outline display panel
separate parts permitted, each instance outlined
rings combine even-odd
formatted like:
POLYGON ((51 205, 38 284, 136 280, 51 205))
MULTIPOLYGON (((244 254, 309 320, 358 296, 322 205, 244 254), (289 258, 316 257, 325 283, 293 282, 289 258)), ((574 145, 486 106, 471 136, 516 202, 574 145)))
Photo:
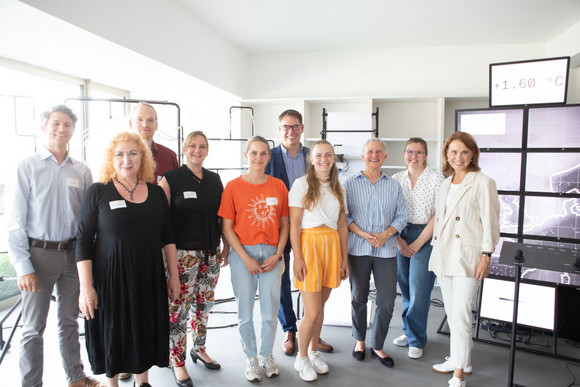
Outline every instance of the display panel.
POLYGON ((490 106, 494 107, 522 105, 566 103, 568 76, 570 57, 561 57, 523 61, 498 63, 490 64, 489 86, 490 106))
POLYGON ((548 148, 552 147, 559 148, 576 148, 580 147, 580 106, 574 105, 572 106, 544 108, 530 108, 528 116, 528 148, 548 148))
MULTIPOLYGON (((556 301, 554 286, 543 286, 525 283, 520 283, 518 298, 518 310, 517 321, 518 325, 523 325, 551 330, 554 330, 555 303, 556 301)), ((514 296, 514 282, 491 278, 487 278, 483 280, 480 314, 480 318, 487 318, 499 321, 512 322, 513 318, 514 296)))
POLYGON ((480 154, 479 163, 483 173, 494 179, 498 190, 519 191, 520 185, 521 153, 500 153, 486 152, 480 154))
POLYGON ((526 191, 539 192, 580 193, 580 153, 527 153, 526 183, 526 191))
POLYGON ((524 234, 542 236, 562 238, 572 238, 576 239, 580 238, 580 198, 530 197, 527 197, 524 219, 524 234))
POLYGON ((456 115, 456 130, 469 133, 474 136, 479 147, 482 148, 520 148, 522 144, 523 116, 524 109, 506 109, 502 110, 478 109, 476 110, 457 110, 456 115))
MULTIPOLYGON (((567 285, 580 286, 580 274, 534 269, 525 268, 522 272, 522 278, 541 281, 563 284, 567 285)), ((556 242, 536 240, 527 239, 522 243, 538 245, 557 247, 576 250, 578 249, 579 245, 575 244, 556 242)))
POLYGON ((512 234, 516 234, 518 229, 518 222, 519 214, 520 200, 519 196, 515 195, 499 195, 500 207, 500 232, 512 234))

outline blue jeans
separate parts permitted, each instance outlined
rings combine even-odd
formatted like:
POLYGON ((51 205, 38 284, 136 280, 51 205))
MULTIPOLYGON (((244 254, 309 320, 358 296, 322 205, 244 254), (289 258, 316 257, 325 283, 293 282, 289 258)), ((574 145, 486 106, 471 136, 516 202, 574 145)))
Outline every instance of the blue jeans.
MULTIPOLYGON (((281 275, 282 263, 278 263, 272 271, 255 275, 250 275, 239 255, 232 249, 229 259, 231 271, 231 279, 238 309, 238 328, 240 333, 243 352, 249 358, 257 357, 257 346, 253 318, 256 292, 259 288, 259 297, 261 317, 261 333, 260 356, 267 356, 272 354, 277 325, 277 316, 280 303, 281 275)), ((242 245, 247 254, 261 264, 270 256, 276 253, 277 247, 262 244, 256 245, 242 245)))
POLYGON ((296 320, 297 321, 296 315, 293 308, 293 303, 291 289, 290 273, 292 269, 290 265, 290 249, 287 245, 284 251, 285 270, 282 275, 281 284, 280 308, 278 314, 278 318, 284 332, 292 331, 297 332, 296 320))
MULTIPOLYGON (((424 348, 427 341, 427 334, 426 332, 431 292, 433 288, 436 275, 428 270, 428 266, 432 248, 429 239, 417 253, 410 258, 402 256, 399 251, 397 254, 397 278, 402 296, 402 325, 404 333, 408 338, 409 347, 424 348)), ((400 236, 409 244, 413 242, 421 233, 426 225, 407 224, 406 228, 401 232, 400 236)))

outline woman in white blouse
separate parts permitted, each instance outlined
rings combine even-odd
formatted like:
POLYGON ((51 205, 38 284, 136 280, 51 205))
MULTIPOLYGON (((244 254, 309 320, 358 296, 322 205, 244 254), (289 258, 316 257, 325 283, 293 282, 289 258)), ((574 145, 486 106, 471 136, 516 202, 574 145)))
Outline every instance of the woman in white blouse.
POLYGON ((426 167, 427 143, 421 138, 413 137, 406 142, 404 156, 407 169, 392 176, 401 184, 407 207, 408 217, 407 225, 397 238, 397 278, 402 296, 402 322, 403 334, 393 341, 396 346, 409 346, 408 357, 416 359, 421 358, 427 339, 426 329, 430 302, 430 295, 434 285, 435 276, 428 268, 432 247, 430 243, 433 231, 434 211, 438 191, 444 179, 443 174, 439 171, 426 167))

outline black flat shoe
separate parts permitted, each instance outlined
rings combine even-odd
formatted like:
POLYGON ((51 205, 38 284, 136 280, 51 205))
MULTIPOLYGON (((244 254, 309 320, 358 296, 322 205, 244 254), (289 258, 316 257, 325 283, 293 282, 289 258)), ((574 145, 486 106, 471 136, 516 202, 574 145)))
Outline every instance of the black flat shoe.
MULTIPOLYGON (((153 387, 148 383, 143 383, 138 387, 153 387)), ((136 386, 135 383, 135 381, 133 385, 134 387, 136 386)))
POLYGON ((361 351, 357 351, 355 350, 356 346, 356 343, 355 346, 353 349, 352 354, 353 358, 357 360, 358 361, 363 361, 365 358, 365 354, 366 356, 365 350, 361 351))
POLYGON ((389 368, 393 368, 394 366, 394 360, 389 356, 383 358, 377 354, 373 348, 370 348, 370 350, 371 356, 376 357, 377 357, 382 365, 389 368))
POLYGON ((207 362, 200 357, 194 349, 191 349, 190 354, 193 363, 197 363, 197 360, 199 360, 203 363, 206 368, 216 370, 221 368, 221 366, 218 362, 214 360, 213 362, 207 362))
POLYGON ((171 367, 172 373, 174 377, 176 384, 179 387, 194 387, 193 381, 192 381, 191 377, 189 377, 186 379, 182 381, 178 380, 174 370, 173 367, 171 367))

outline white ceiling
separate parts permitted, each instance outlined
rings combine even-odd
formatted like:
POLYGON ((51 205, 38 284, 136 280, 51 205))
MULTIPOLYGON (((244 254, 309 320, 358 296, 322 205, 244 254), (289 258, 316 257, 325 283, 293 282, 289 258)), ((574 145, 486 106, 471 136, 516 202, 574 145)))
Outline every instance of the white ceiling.
POLYGON ((419 47, 463 46, 509 44, 529 44, 548 43, 580 20, 580 0, 294 0, 290 1, 274 0, 177 0, 187 7, 200 19, 224 37, 248 53, 257 54, 289 52, 364 49, 419 47))

